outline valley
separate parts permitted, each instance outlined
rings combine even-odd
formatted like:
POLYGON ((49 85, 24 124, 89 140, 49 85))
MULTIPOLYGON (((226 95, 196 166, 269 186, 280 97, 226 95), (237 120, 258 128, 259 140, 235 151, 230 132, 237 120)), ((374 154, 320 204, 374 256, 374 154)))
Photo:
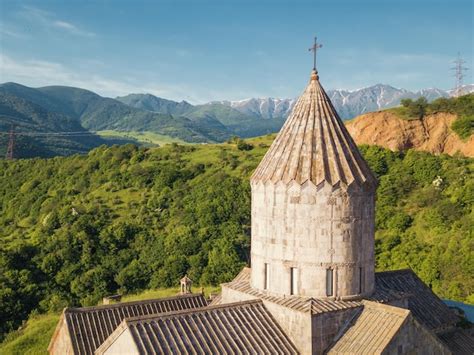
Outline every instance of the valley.
POLYGON ((99 136, 105 139, 109 139, 113 140, 119 138, 128 141, 129 143, 133 143, 146 146, 160 146, 173 143, 186 144, 184 140, 148 131, 124 131, 106 130, 94 132, 99 136))

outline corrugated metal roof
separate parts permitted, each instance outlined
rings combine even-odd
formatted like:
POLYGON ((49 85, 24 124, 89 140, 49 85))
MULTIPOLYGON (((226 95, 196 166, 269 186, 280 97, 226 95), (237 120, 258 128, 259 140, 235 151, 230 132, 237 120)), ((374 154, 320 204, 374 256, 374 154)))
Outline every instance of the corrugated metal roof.
POLYGON ((349 185, 356 182, 359 186, 366 184, 375 188, 376 180, 337 113, 329 98, 320 84, 317 72, 313 71, 309 84, 298 100, 287 120, 251 178, 251 183, 266 182, 276 183, 281 181, 286 184, 292 181, 302 184, 309 181, 317 185, 325 181, 333 186, 337 184, 349 185))
POLYGON ((335 344, 329 349, 328 354, 381 354, 408 318, 410 314, 409 310, 368 301, 363 301, 363 308, 352 320, 343 331, 344 331, 341 337, 335 340, 335 344))
POLYGON ((297 349, 278 325, 260 300, 256 300, 208 307, 186 311, 176 312, 150 317, 125 320, 109 339, 97 350, 96 354, 101 354, 118 338, 125 328, 129 329, 140 354, 298 354, 297 349))
POLYGON ((63 313, 68 329, 75 354, 93 354, 96 349, 100 346, 125 318, 153 315, 166 312, 193 309, 207 306, 207 302, 202 294, 191 294, 159 299, 155 299, 133 302, 127 302, 93 307, 73 308, 66 308, 63 313))
POLYGON ((403 292, 409 295, 408 300, 408 307, 418 321, 429 329, 435 332, 441 331, 454 325, 460 320, 451 309, 437 296, 433 292, 411 269, 401 270, 382 272, 376 273, 376 289, 381 288, 403 292))
POLYGON ((474 354, 474 329, 461 329, 457 328, 443 333, 438 334, 438 336, 442 342, 446 344, 452 352, 456 355, 470 355, 474 354))

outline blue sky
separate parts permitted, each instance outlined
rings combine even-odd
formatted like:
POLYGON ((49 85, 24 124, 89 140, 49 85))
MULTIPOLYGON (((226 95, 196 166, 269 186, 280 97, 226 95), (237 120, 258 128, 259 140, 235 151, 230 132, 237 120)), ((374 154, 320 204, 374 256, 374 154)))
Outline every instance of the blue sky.
POLYGON ((473 58, 473 2, 469 0, 421 1, 289 1, 178 1, 103 0, 91 1, 21 1, 1 0, 0 5, 0 82, 13 81, 29 86, 64 85, 83 87, 111 97, 132 92, 147 92, 166 98, 196 103, 226 99, 237 100, 249 97, 294 97, 299 95, 308 81, 313 59, 308 51, 315 33, 324 45, 317 58, 321 80, 326 89, 353 89, 383 83, 412 90, 430 87, 452 88, 454 81, 450 67, 459 50, 471 69, 464 82, 472 82, 473 58))

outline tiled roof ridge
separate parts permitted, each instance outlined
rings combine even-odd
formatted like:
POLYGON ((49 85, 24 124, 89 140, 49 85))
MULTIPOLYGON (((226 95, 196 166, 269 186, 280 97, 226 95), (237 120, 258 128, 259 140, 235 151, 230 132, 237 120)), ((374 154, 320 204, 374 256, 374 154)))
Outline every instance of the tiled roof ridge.
POLYGON ((210 311, 222 309, 228 309, 237 307, 250 306, 258 304, 263 304, 262 300, 258 299, 253 300, 249 300, 230 303, 227 303, 210 306, 206 306, 197 308, 174 311, 144 316, 141 316, 126 318, 121 322, 129 325, 133 325, 137 323, 156 320, 157 319, 162 319, 170 317, 207 312, 210 311))
POLYGON ((204 297, 200 292, 195 294, 188 294, 171 296, 163 298, 155 298, 136 301, 122 302, 115 303, 106 305, 102 305, 83 307, 68 307, 64 308, 63 313, 86 312, 124 307, 128 306, 132 306, 144 304, 148 304, 152 303, 159 302, 159 303, 169 301, 181 299, 194 298, 204 297))

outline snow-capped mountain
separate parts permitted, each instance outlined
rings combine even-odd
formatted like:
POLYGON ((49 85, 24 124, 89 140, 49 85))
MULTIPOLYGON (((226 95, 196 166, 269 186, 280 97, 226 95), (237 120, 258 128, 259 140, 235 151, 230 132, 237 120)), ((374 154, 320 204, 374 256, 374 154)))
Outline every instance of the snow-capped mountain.
MULTIPOLYGON (((462 86, 461 92, 462 96, 464 94, 473 93, 474 91, 474 84, 467 84, 462 86)), ((454 95, 454 90, 448 90, 449 95, 452 96, 454 95)))
MULTIPOLYGON (((185 101, 177 102, 161 98, 148 94, 132 94, 116 99, 130 106, 155 112, 194 118, 198 116, 209 116, 228 123, 229 116, 233 121, 255 119, 281 119, 287 117, 296 103, 296 99, 262 98, 252 98, 236 101, 216 101, 201 105, 194 106, 185 101)), ((327 93, 342 119, 350 119, 364 113, 376 111, 396 106, 400 104, 401 99, 408 98, 416 99, 423 96, 432 101, 440 97, 447 97, 452 96, 453 92, 434 88, 423 89, 416 92, 397 88, 382 83, 368 87, 355 90, 328 90, 327 93)), ((474 84, 470 84, 463 87, 463 94, 474 92, 474 84)))
POLYGON ((416 99, 422 96, 426 97, 430 101, 440 97, 447 97, 450 95, 446 92, 435 88, 424 89, 416 92, 407 91, 409 90, 395 88, 388 85, 378 84, 373 86, 352 91, 344 90, 329 90, 328 95, 342 118, 349 119, 364 113, 381 110, 387 108, 399 105, 401 100, 405 98, 409 98, 416 99))
POLYGON ((286 117, 293 107, 296 102, 296 99, 287 99, 265 98, 251 98, 246 100, 234 101, 220 101, 219 103, 229 106, 249 116, 255 116, 267 119, 286 117))
MULTIPOLYGON (((396 106, 400 104, 400 100, 406 98, 416 99, 422 96, 426 97, 430 101, 440 97, 447 97, 451 96, 451 91, 446 91, 435 88, 424 89, 416 92, 396 88, 389 85, 379 84, 370 87, 354 90, 329 90, 327 93, 342 119, 349 119, 364 113, 375 111, 396 106)), ((251 98, 246 100, 234 101, 220 101, 220 103, 231 107, 245 114, 264 119, 269 119, 277 117, 286 117, 290 112, 296 101, 295 99, 257 98, 251 98)), ((466 85, 464 88, 464 93, 474 92, 474 85, 466 85)))

